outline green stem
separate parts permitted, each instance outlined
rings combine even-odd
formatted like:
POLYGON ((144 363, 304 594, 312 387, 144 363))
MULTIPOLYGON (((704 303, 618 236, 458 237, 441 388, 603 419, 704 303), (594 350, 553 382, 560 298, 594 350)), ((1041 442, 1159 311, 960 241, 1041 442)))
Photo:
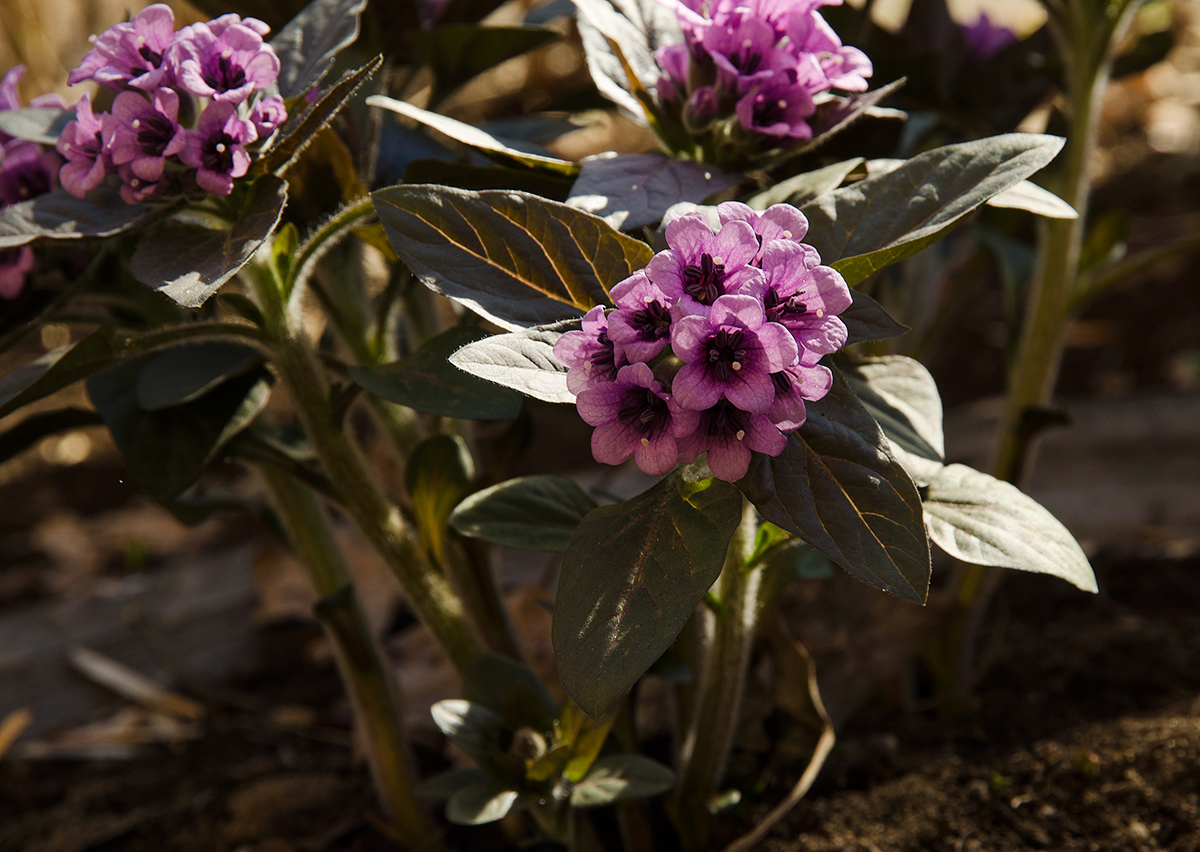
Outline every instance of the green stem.
POLYGON ((286 474, 270 467, 261 467, 261 473, 295 548, 307 570, 320 599, 315 610, 330 639, 355 711, 355 718, 364 742, 368 764, 383 807, 411 848, 422 850, 440 848, 440 841, 424 809, 411 793, 417 776, 404 721, 399 684, 386 668, 382 651, 366 619, 324 509, 312 491, 286 474))
POLYGON ((396 576, 412 608, 460 670, 483 646, 466 620, 460 599, 454 594, 443 575, 433 570, 415 533, 398 508, 387 497, 380 482, 336 417, 328 384, 311 347, 291 326, 282 297, 282 288, 270 260, 256 261, 246 268, 266 319, 267 331, 274 342, 274 362, 283 385, 288 389, 300 420, 327 477, 341 496, 344 509, 396 576))
POLYGON ((743 498, 743 518, 730 544, 723 569, 713 589, 718 604, 698 612, 700 643, 694 702, 678 756, 676 798, 681 839, 685 849, 702 849, 708 845, 707 801, 717 792, 735 737, 740 714, 749 659, 759 617, 767 590, 764 580, 765 568, 760 564, 747 569, 746 563, 752 552, 757 526, 757 514, 751 504, 743 498))

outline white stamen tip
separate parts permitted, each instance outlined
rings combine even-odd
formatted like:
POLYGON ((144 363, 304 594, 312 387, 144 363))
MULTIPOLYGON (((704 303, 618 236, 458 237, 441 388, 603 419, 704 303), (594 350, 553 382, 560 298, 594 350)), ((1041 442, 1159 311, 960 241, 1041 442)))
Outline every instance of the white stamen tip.
POLYGON ((219 143, 215 146, 218 153, 223 153, 227 150, 227 146, 223 143, 219 143))
POLYGON ((724 260, 721 256, 717 256, 713 258, 714 264, 720 265, 724 265, 724 260))
POLYGON ((644 437, 640 439, 640 440, 643 447, 648 447, 650 444, 649 439, 644 437))
POLYGON ((134 129, 138 129, 140 126, 140 119, 134 119, 131 123, 131 127, 134 129))
POLYGON ((742 363, 735 361, 730 364, 732 368, 735 372, 742 370, 742 363))
POLYGON ((736 439, 739 441, 743 440, 745 436, 745 430, 739 430, 736 434, 736 439))
POLYGON ((825 312, 821 309, 817 309, 815 313, 818 318, 823 318, 825 312))
POLYGON ((791 239, 793 235, 789 229, 785 229, 782 234, 785 239, 791 239))
POLYGON ((787 101, 783 99, 777 100, 777 105, 779 109, 785 109, 788 105, 787 101))
POLYGON ((753 47, 753 41, 747 37, 742 43, 742 47, 747 49, 753 47))

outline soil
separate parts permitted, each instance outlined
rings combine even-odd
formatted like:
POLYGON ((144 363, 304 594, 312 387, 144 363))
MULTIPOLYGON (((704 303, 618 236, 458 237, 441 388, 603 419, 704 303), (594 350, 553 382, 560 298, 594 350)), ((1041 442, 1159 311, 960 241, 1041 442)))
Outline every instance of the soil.
MULTIPOLYGON (((970 708, 952 718, 937 707, 918 712, 882 698, 868 706, 844 732, 814 791, 762 845, 763 850, 886 850, 1199 850, 1200 838, 1200 558, 1166 559, 1107 553, 1096 558, 1103 594, 1092 598, 1046 578, 1016 574, 1002 590, 990 639, 994 660, 970 708)), ((261 671, 226 684, 211 707, 201 738, 169 748, 155 747, 137 759, 105 762, 54 762, 10 759, 0 763, 0 849, 24 852, 133 852, 169 850, 289 852, 368 852, 397 848, 383 830, 365 771, 350 746, 349 711, 332 668, 307 653, 318 633, 309 625, 291 622, 260 631, 261 671)), ((502 848, 497 830, 452 828, 448 839, 457 850, 502 848)), ((741 806, 735 818, 749 824, 771 806, 791 779, 781 778, 741 806)), ((420 743, 417 751, 427 773, 444 765, 437 743, 420 743)))

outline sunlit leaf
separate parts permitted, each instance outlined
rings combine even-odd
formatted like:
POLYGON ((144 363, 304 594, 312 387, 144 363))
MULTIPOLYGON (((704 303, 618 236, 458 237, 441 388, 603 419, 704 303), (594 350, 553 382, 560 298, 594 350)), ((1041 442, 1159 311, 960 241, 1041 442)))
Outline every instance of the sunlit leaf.
POLYGON ((620 754, 603 757, 597 760, 588 774, 572 791, 570 801, 572 806, 578 808, 596 807, 623 800, 651 797, 670 790, 675 785, 675 776, 669 768, 647 757, 631 754, 620 754))
POLYGON ((530 476, 511 479, 473 494, 461 502, 450 515, 449 524, 462 535, 487 541, 494 544, 526 550, 560 552, 567 550, 574 532, 586 514, 596 508, 596 503, 573 481, 559 476, 530 476))
POLYGON ((616 228, 628 230, 643 226, 657 225, 671 206, 681 202, 699 203, 711 195, 738 184, 739 178, 724 174, 712 167, 655 154, 619 154, 610 152, 585 158, 566 204, 599 216, 616 228))
POLYGON ((1046 218, 1063 219, 1076 219, 1078 215, 1074 208, 1058 196, 1030 181, 1026 180, 990 198, 987 202, 988 206, 1024 210, 1046 218))
POLYGON ((0 250, 23 245, 38 239, 57 240, 110 237, 144 225, 163 214, 166 208, 159 206, 127 204, 113 187, 101 186, 92 191, 81 201, 64 190, 57 190, 0 209, 0 250))
POLYGON ((778 183, 748 199, 747 204, 756 210, 764 211, 773 204, 786 203, 798 206, 840 186, 847 177, 864 163, 863 158, 853 158, 794 176, 778 183))
POLYGON ((445 552, 446 521, 451 511, 470 490, 475 476, 474 462, 462 437, 446 435, 434 435, 419 444, 409 457, 405 469, 405 483, 413 508, 421 540, 430 551, 438 565, 444 564, 445 552))
POLYGON ((567 206, 524 193, 512 191, 468 191, 436 186, 402 185, 372 192, 376 210, 398 255, 424 283, 511 331, 576 317, 594 305, 608 303, 608 289, 648 263, 653 254, 647 245, 618 231, 599 218, 567 206))
POLYGON ((925 504, 925 523, 934 542, 952 556, 969 563, 1010 568, 1052 575, 1065 580, 1085 591, 1097 592, 1096 580, 1086 556, 1069 531, 1042 506, 1012 485, 963 465, 955 464, 946 466, 929 486, 925 504))
POLYGON ((0 110, 0 134, 6 134, 12 137, 53 147, 65 126, 76 117, 73 109, 63 109, 55 107, 25 107, 14 109, 0 110))
POLYGON ((480 825, 500 820, 511 810, 519 795, 518 791, 505 787, 495 780, 490 778, 470 785, 456 792, 449 800, 446 807, 446 817, 452 823, 464 825, 480 825))
POLYGON ((579 328, 578 320, 487 337, 474 343, 468 344, 451 355, 450 362, 459 369, 541 400, 554 403, 573 403, 576 396, 566 387, 566 368, 553 357, 553 346, 565 331, 579 328))
POLYGON ((600 92, 615 103, 634 121, 645 125, 646 117, 642 105, 630 88, 636 84, 646 88, 654 86, 660 72, 654 53, 661 45, 682 41, 677 17, 669 6, 656 0, 574 0, 578 11, 577 22, 591 76, 600 92), (619 45, 625 61, 613 50, 613 43, 619 45), (630 81, 626 63, 637 79, 630 81))

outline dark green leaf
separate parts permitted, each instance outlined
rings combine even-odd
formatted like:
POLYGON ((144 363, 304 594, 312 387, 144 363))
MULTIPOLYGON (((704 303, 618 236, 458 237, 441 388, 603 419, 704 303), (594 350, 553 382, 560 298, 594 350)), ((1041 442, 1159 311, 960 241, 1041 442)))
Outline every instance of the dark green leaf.
POLYGON ((519 413, 522 403, 520 394, 457 368, 448 361, 449 356, 471 342, 488 337, 487 332, 474 328, 460 326, 451 329, 432 339, 412 354, 393 363, 376 366, 356 366, 349 368, 349 376, 363 388, 383 399, 427 413, 449 417, 484 420, 514 418, 519 413))
POLYGON ((438 565, 444 565, 446 521, 452 510, 471 489, 475 474, 473 459, 464 441, 459 436, 435 435, 420 443, 409 457, 405 470, 405 482, 412 504, 421 540, 430 551, 438 565))
POLYGON ((356 40, 359 30, 359 18, 368 0, 314 0, 292 19, 270 42, 280 61, 280 72, 275 84, 284 100, 289 100, 305 93, 326 74, 338 53, 356 40))
POLYGON ((962 465, 954 464, 945 467, 929 486, 925 504, 925 522, 931 539, 951 555, 965 562, 1043 573, 1061 578, 1086 591, 1097 592, 1096 580, 1087 558, 1069 531, 1042 506, 1012 485, 962 465))
POLYGON ((911 602, 924 603, 930 578, 930 554, 922 519, 921 500, 914 483, 890 453, 880 428, 839 374, 835 374, 834 387, 822 401, 807 404, 808 418, 803 427, 791 436, 781 456, 756 458, 747 477, 738 483, 764 518, 802 538, 855 577, 911 602))
POLYGON ((463 699, 486 707, 501 716, 507 730, 516 730, 524 726, 537 731, 549 731, 553 723, 555 703, 542 682, 527 666, 500 654, 484 653, 473 657, 463 669, 463 699))
POLYGON ((413 788, 413 794, 420 798, 438 801, 446 801, 463 788, 488 780, 488 776, 480 769, 472 767, 449 770, 422 781, 413 788))
POLYGON ((204 342, 198 344, 175 347, 151 357, 139 373, 136 387, 137 405, 145 411, 155 411, 189 402, 206 393, 229 378, 242 374, 262 363, 264 358, 256 350, 237 344, 221 342, 204 342))
POLYGON ((807 580, 824 580, 832 577, 834 566, 827 556, 806 543, 797 539, 792 539, 790 545, 777 552, 770 560, 771 567, 777 572, 776 587, 781 587, 792 581, 807 580))
POLYGON ((14 109, 0 110, 0 134, 6 134, 15 138, 34 142, 53 147, 65 126, 76 117, 73 109, 66 110, 55 107, 26 107, 14 109))
POLYGON ((139 359, 120 364, 90 379, 87 385, 90 398, 107 425, 130 470, 157 499, 168 500, 192 485, 224 444, 261 412, 269 397, 270 381, 264 370, 257 370, 223 383, 205 395, 181 406, 149 413, 137 407, 137 377, 146 362, 139 359))
POLYGON ((908 327, 896 321, 877 301, 858 290, 851 288, 852 305, 838 316, 847 327, 848 335, 846 345, 865 341, 884 339, 897 336, 908 331, 908 327))
MULTIPOLYGON (((812 123, 813 127, 813 139, 805 148, 815 147, 833 135, 839 132, 858 119, 867 114, 882 101, 904 85, 905 79, 900 79, 874 90, 853 94, 833 102, 820 109, 812 123)), ((904 117, 902 112, 898 117, 904 117)))
POLYGON ((840 186, 845 179, 864 162, 863 158, 853 158, 789 178, 750 198, 746 203, 756 210, 763 211, 774 204, 785 203, 798 206, 840 186))
POLYGON ((449 519, 450 525, 462 535, 487 541, 493 544, 527 550, 558 552, 566 551, 575 530, 586 515, 596 507, 596 503, 575 483, 563 477, 553 476, 532 476, 511 479, 471 495, 455 508, 449 519))
POLYGON ((436 80, 436 90, 439 96, 449 92, 479 74, 508 59, 515 57, 560 37, 556 31, 540 27, 514 27, 482 26, 471 24, 447 24, 414 34, 410 37, 421 59, 432 67, 436 80))
POLYGON ((607 290, 648 263, 653 254, 647 245, 616 230, 601 219, 562 204, 514 191, 471 192, 443 187, 402 185, 372 192, 376 210, 398 255, 425 284, 510 330, 573 318, 595 305, 608 303, 607 290))
POLYGON ((226 293, 218 296, 218 301, 236 315, 261 327, 265 326, 265 318, 257 305, 245 295, 238 293, 226 293))
POLYGON ((230 230, 212 230, 177 221, 168 222, 142 236, 131 259, 131 269, 139 281, 165 294, 183 307, 198 307, 243 267, 271 234, 280 220, 287 198, 287 183, 283 179, 268 175, 258 180, 240 218, 230 230))
POLYGON ((103 421, 95 412, 85 409, 67 408, 33 414, 23 419, 18 423, 0 433, 0 465, 20 454, 50 435, 71 431, 82 427, 102 425, 103 421))
POLYGON ((647 757, 631 754, 620 754, 603 757, 597 760, 588 774, 571 792, 570 803, 574 808, 589 808, 610 804, 617 801, 653 797, 669 790, 675 785, 675 776, 669 768, 647 757))
POLYGON ((115 363, 124 349, 124 342, 117 338, 111 325, 101 327, 71 346, 54 350, 16 369, 0 378, 0 417, 5 415, 29 403, 42 398, 115 363))
POLYGON ((694 609, 719 575, 729 542, 741 518, 741 500, 735 488, 716 479, 689 485, 676 474, 666 477, 647 492, 623 503, 592 510, 581 523, 564 558, 555 605, 552 637, 558 671, 565 690, 585 712, 596 718, 623 695, 674 641, 694 609))
POLYGON ((64 190, 58 190, 0 209, 0 250, 23 245, 38 239, 61 240, 108 237, 136 228, 149 222, 164 212, 165 208, 146 205, 130 205, 123 201, 116 190, 102 185, 94 190, 82 201, 64 190))
POLYGON ((481 764, 490 760, 504 726, 502 717, 481 704, 459 699, 450 699, 437 702, 431 708, 430 712, 437 727, 468 755, 481 764))
POLYGON ((320 97, 299 116, 289 120, 281 130, 278 139, 250 169, 253 174, 272 174, 281 175, 291 167, 304 149, 330 121, 343 105, 358 89, 383 63, 382 57, 377 57, 358 69, 344 73, 337 83, 323 92, 320 97))
POLYGON ((920 363, 901 355, 864 359, 857 363, 840 365, 847 381, 867 410, 881 427, 893 454, 918 485, 927 485, 943 469, 945 456, 942 405, 936 385, 931 375, 920 363))
POLYGON ((375 95, 367 98, 368 105, 386 109, 417 121, 456 141, 504 161, 510 161, 526 166, 565 175, 576 175, 579 171, 579 166, 572 162, 541 154, 522 151, 513 144, 509 144, 474 126, 415 106, 406 102, 380 95, 375 95))
POLYGON ((1121 258, 1125 252, 1130 223, 1129 213, 1124 210, 1109 210, 1097 216, 1088 229, 1082 246, 1079 267, 1081 274, 1089 273, 1121 258))
POLYGON ((523 191, 556 201, 566 201, 574 181, 570 177, 537 171, 526 168, 512 168, 494 165, 483 166, 464 163, 456 163, 438 159, 418 159, 409 164, 404 173, 405 182, 411 184, 436 184, 470 190, 509 189, 523 191))
POLYGON ((815 246, 825 263, 831 263, 852 286, 885 266, 912 255, 943 236, 957 221, 1002 191, 1011 188, 1050 162, 1062 147, 1062 138, 1033 134, 1009 134, 943 147, 921 154, 892 171, 828 193, 802 207, 811 225, 805 240, 815 246))
POLYGON ((489 778, 470 785, 460 790, 451 797, 446 806, 446 818, 453 823, 463 825, 480 825, 500 820, 511 810, 519 795, 518 791, 508 788, 489 778))
POLYGON ((558 324, 491 336, 463 347, 451 355, 450 362, 458 368, 478 377, 517 390, 526 395, 551 403, 573 403, 576 397, 566 386, 566 368, 553 357, 553 346, 562 334, 570 330, 579 328, 579 320, 569 320, 558 324))
POLYGON ((711 195, 736 185, 740 179, 725 174, 710 166, 674 159, 656 154, 620 154, 609 152, 585 158, 567 204, 601 217, 615 228, 629 230, 640 227, 657 225, 671 206, 682 202, 699 203, 711 195))

